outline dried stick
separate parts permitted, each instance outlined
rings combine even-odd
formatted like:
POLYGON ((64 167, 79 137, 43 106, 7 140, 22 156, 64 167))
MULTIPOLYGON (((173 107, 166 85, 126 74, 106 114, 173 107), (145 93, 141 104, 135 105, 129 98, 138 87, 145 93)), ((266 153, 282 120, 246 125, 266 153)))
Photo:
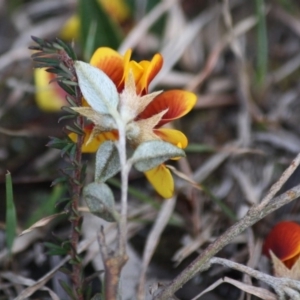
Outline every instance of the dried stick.
POLYGON ((254 224, 272 212, 294 200, 300 196, 300 185, 298 185, 277 197, 273 198, 274 196, 290 176, 299 164, 300 162, 300 153, 283 174, 279 181, 274 184, 267 195, 259 205, 251 207, 248 212, 243 218, 228 229, 199 255, 189 266, 170 283, 153 299, 160 300, 167 299, 170 297, 181 287, 197 273, 203 271, 209 267, 209 260, 225 246, 229 244, 232 240, 246 229, 254 224))
MULTIPOLYGON (((274 289, 278 295, 282 295, 283 292, 287 294, 295 292, 295 290, 299 292, 300 290, 300 284, 298 280, 288 279, 290 278, 276 277, 272 276, 253 269, 249 267, 229 260, 217 257, 215 257, 210 260, 209 264, 220 264, 226 267, 237 270, 266 283, 274 289)), ((297 298, 292 298, 295 299, 297 298)))

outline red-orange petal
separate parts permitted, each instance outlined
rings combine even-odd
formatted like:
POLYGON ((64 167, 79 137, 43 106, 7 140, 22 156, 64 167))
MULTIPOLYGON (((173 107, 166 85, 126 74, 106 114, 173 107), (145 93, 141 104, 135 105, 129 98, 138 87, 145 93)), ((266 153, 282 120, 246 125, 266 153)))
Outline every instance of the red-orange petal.
MULTIPOLYGON (((106 47, 99 47, 94 53, 90 61, 90 64, 100 69, 106 74, 108 75, 110 79, 114 82, 117 87, 121 84, 123 78, 124 72, 124 57, 114 50, 110 48, 106 47)), ((129 54, 130 55, 131 51, 129 54)))
POLYGON ((150 62, 148 61, 142 61, 139 63, 140 65, 143 69, 144 70, 143 75, 137 83, 137 94, 143 94, 148 92, 148 89, 149 85, 153 79, 161 69, 163 64, 163 58, 161 54, 158 53, 154 55, 154 56, 150 62))
POLYGON ((300 254, 300 225, 294 222, 285 221, 277 224, 272 230, 267 237, 264 244, 263 249, 263 253, 268 257, 270 249, 279 259, 285 263, 287 267, 291 267, 300 254))
MULTIPOLYGON (((87 126, 84 130, 85 134, 84 141, 82 148, 82 152, 85 153, 93 153, 97 151, 100 145, 104 142, 108 140, 117 140, 118 138, 118 131, 104 132, 96 136, 88 143, 87 143, 90 137, 92 130, 93 126, 87 126)), ((72 141, 76 142, 77 140, 77 134, 73 133, 70 133, 69 136, 72 140, 72 141)))
POLYGON ((153 130, 155 134, 159 136, 162 140, 170 143, 182 149, 186 148, 188 144, 188 142, 187 138, 181 131, 173 129, 165 128, 158 128, 160 129, 155 129, 153 130))
POLYGON ((150 117, 164 110, 169 109, 164 115, 161 121, 157 124, 156 128, 157 128, 171 121, 179 118, 187 114, 194 106, 196 102, 197 98, 195 94, 187 91, 179 90, 171 90, 162 93, 155 98, 145 109, 138 117, 140 119, 145 119, 150 117))
POLYGON ((174 183, 172 175, 170 171, 166 166, 162 164, 146 172, 145 171, 145 175, 148 180, 154 188, 158 194, 160 194, 163 198, 167 199, 172 197, 174 192, 174 183))

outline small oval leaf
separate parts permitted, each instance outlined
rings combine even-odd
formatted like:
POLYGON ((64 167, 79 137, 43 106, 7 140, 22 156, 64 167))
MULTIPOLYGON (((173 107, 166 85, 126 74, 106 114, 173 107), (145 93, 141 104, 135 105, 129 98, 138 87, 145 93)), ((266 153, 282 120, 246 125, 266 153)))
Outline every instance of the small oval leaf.
POLYGON ((106 141, 100 145, 96 154, 95 177, 95 181, 100 182, 104 182, 108 179, 112 177, 119 172, 121 167, 120 166, 119 154, 114 142, 110 141, 106 141))
POLYGON ((118 215, 115 209, 115 203, 113 194, 110 188, 105 183, 97 182, 93 182, 85 187, 83 190, 83 195, 89 208, 91 213, 109 222, 115 222, 118 215))
POLYGON ((101 70, 87 63, 80 61, 75 61, 75 67, 78 78, 80 88, 85 99, 92 108, 96 111, 103 114, 107 114, 116 109, 119 101, 119 96, 115 85, 107 75, 101 70))
POLYGON ((157 140, 148 141, 143 143, 138 146, 131 158, 131 160, 135 168, 140 171, 143 172, 147 171, 159 165, 167 160, 171 158, 178 157, 184 157, 185 153, 182 149, 175 146, 169 143, 163 141, 157 140))

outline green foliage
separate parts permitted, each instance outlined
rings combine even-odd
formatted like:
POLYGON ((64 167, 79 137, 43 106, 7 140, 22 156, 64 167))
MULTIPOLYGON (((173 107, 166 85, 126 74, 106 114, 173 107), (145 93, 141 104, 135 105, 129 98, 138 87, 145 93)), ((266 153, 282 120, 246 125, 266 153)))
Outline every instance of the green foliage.
POLYGON ((56 203, 61 199, 63 195, 66 191, 66 186, 62 184, 57 184, 52 190, 51 194, 49 195, 38 193, 36 198, 40 199, 39 200, 36 206, 37 207, 35 211, 31 214, 29 219, 26 224, 26 227, 29 227, 36 222, 41 219, 45 217, 53 214, 56 213, 56 203))
MULTIPOLYGON (((47 254, 50 255, 67 255, 69 251, 69 247, 67 246, 63 246, 57 245, 53 243, 47 242, 44 243, 44 244, 48 249, 47 254)), ((68 245, 70 244, 65 244, 68 245)))
POLYGON ((198 144, 194 143, 193 145, 192 143, 188 145, 186 149, 185 147, 185 152, 194 153, 214 153, 215 151, 214 147, 211 146, 206 144, 198 144))
POLYGON ((70 287, 67 283, 62 280, 59 280, 59 282, 64 291, 66 292, 71 299, 76 300, 77 298, 72 289, 72 287, 70 287))
POLYGON ((264 0, 256 0, 256 16, 258 20, 257 29, 257 63, 256 76, 256 80, 259 86, 262 86, 264 83, 266 78, 268 63, 268 50, 267 37, 266 20, 264 0))
POLYGON ((84 58, 88 62, 92 54, 98 47, 103 46, 107 46, 112 48, 117 49, 121 41, 121 36, 122 36, 117 24, 111 20, 109 16, 103 9, 96 0, 79 0, 79 12, 81 27, 81 33, 80 31, 82 45, 84 50, 84 58))
POLYGON ((13 244, 16 234, 17 225, 16 212, 13 196, 13 193, 12 180, 10 172, 7 172, 6 177, 5 175, 6 193, 6 245, 10 255, 12 248, 13 244))
POLYGON ((237 221, 237 217, 234 211, 222 201, 213 194, 207 187, 202 184, 201 183, 201 187, 204 193, 210 197, 213 201, 214 202, 218 205, 224 214, 232 220, 235 221, 237 221))

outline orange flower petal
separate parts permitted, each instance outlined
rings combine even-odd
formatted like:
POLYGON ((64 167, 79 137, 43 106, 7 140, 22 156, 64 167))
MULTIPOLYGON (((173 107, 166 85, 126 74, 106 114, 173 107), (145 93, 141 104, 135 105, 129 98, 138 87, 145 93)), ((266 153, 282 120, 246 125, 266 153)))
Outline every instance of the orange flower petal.
MULTIPOLYGON (((87 143, 91 134, 93 126, 87 126, 84 130, 85 134, 84 141, 82 148, 82 152, 85 153, 93 153, 97 151, 99 147, 104 141, 111 140, 117 140, 118 138, 118 133, 117 131, 105 132, 102 133, 93 138, 89 143, 87 143)), ((73 142, 77 142, 77 134, 73 133, 70 133, 69 136, 73 142)))
POLYGON ((110 79, 114 82, 117 87, 121 84, 123 78, 124 70, 124 58, 119 53, 112 49, 107 47, 99 47, 94 53, 90 61, 90 64, 100 69, 106 74, 108 75, 110 79))
POLYGON ((34 77, 36 88, 36 102, 40 109, 46 111, 51 112, 60 110, 62 106, 64 106, 68 104, 65 98, 67 94, 57 83, 58 82, 53 82, 49 84, 50 81, 55 78, 54 74, 47 72, 43 69, 34 69, 34 77))
POLYGON ((272 230, 267 237, 264 244, 263 249, 263 253, 268 257, 270 249, 279 259, 285 263, 287 267, 291 267, 300 254, 300 225, 294 222, 285 221, 277 224, 272 230))
POLYGON ((187 91, 179 90, 171 90, 162 93, 155 98, 145 109, 139 116, 139 118, 144 119, 148 118, 164 110, 169 109, 164 115, 162 119, 156 127, 159 127, 173 120, 180 118, 186 114, 192 109, 196 102, 197 98, 195 94, 187 91))
POLYGON ((162 164, 146 172, 145 171, 145 175, 148 180, 157 192, 159 194, 165 199, 170 198, 173 196, 174 188, 174 183, 173 178, 169 169, 167 169, 165 165, 162 164))
POLYGON ((151 82, 153 79, 155 77, 162 67, 163 63, 163 57, 158 53, 154 55, 154 56, 150 62, 148 61, 142 61, 139 63, 140 65, 143 69, 144 70, 143 75, 139 81, 137 81, 137 94, 146 93, 148 92, 148 87, 151 82))
POLYGON ((158 128, 160 129, 155 129, 153 130, 155 134, 159 136, 162 140, 170 143, 182 149, 186 148, 188 144, 188 142, 187 138, 181 131, 173 129, 165 128, 158 128))

